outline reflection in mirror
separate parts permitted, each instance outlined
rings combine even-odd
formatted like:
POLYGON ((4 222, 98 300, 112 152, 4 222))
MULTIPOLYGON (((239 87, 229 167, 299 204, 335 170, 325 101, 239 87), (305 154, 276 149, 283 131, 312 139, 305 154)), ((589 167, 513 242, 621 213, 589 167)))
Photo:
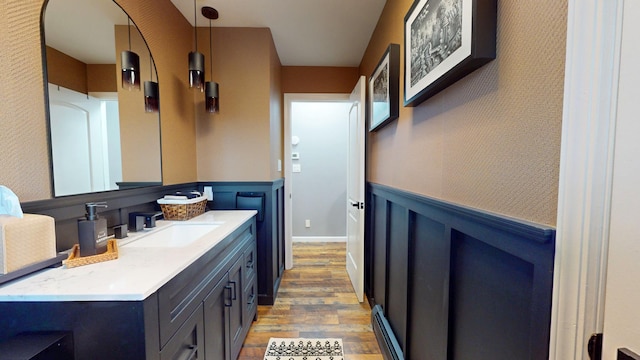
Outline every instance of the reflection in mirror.
POLYGON ((48 84, 51 157, 53 172, 54 196, 61 196, 161 184, 161 158, 159 114, 145 112, 144 92, 124 90, 120 83, 120 53, 130 48, 140 56, 140 70, 142 81, 157 77, 156 68, 146 43, 135 26, 128 27, 128 15, 112 0, 49 0, 44 13, 44 30, 48 84), (70 14, 83 14, 76 17, 70 14))

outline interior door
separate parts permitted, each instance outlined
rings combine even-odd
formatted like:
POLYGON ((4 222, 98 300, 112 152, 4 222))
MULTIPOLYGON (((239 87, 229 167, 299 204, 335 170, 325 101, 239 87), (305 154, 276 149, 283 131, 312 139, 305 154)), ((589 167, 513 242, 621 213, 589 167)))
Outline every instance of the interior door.
POLYGON ((364 147, 365 125, 365 77, 361 76, 351 94, 350 98, 352 105, 349 111, 349 137, 347 191, 347 234, 346 267, 355 292, 360 303, 364 301, 364 183, 364 167, 365 163, 364 158, 365 151, 364 147))
POLYGON ((640 14, 640 3, 636 1, 625 1, 623 7, 624 13, 622 26, 618 91, 615 132, 615 139, 611 188, 611 211, 608 250, 606 287, 604 305, 603 347, 602 359, 628 359, 624 357, 617 357, 618 348, 626 348, 633 353, 629 359, 640 358, 640 281, 640 224, 637 219, 640 208, 640 163, 637 158, 640 153, 638 113, 640 109, 638 101, 638 84, 640 80, 640 70, 637 65, 640 60, 640 44, 635 36, 640 30, 640 24, 626 19, 637 19, 640 14))

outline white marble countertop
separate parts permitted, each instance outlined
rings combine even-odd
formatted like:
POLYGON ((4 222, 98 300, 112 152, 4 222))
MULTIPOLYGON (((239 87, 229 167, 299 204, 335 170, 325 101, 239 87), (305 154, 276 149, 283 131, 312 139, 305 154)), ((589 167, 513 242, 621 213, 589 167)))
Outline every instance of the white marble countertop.
POLYGON ((0 286, 0 301, 33 301, 37 302, 52 301, 136 301, 143 300, 153 293, 252 217, 257 212, 253 210, 235 210, 231 211, 211 211, 187 221, 172 221, 158 220, 154 229, 130 233, 128 238, 118 240, 119 259, 72 268, 60 267, 43 270, 0 286), (155 232, 177 223, 214 223, 220 225, 197 240, 184 247, 146 247, 126 246, 145 236, 151 236, 155 232))

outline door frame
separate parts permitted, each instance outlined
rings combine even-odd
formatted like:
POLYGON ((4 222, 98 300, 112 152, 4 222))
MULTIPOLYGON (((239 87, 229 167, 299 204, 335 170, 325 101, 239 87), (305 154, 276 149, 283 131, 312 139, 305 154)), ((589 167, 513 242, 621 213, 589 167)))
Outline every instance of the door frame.
POLYGON ((291 114, 291 106, 293 102, 348 102, 350 94, 336 93, 284 93, 284 137, 283 141, 284 167, 284 175, 285 179, 284 186, 285 201, 284 212, 285 260, 285 269, 289 269, 293 268, 292 233, 292 176, 291 139, 292 135, 291 130, 292 121, 291 114))
POLYGON ((549 359, 587 359, 587 341, 592 333, 601 333, 603 329, 605 288, 611 202, 614 139, 615 133, 618 78, 620 53, 622 18, 622 0, 568 0, 567 35, 564 94, 558 199, 556 249, 549 359))

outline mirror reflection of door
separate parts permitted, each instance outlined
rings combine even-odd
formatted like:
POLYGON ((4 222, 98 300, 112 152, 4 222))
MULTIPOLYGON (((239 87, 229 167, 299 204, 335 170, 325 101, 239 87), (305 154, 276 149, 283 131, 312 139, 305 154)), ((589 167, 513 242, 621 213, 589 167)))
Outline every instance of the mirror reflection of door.
POLYGON ((113 98, 101 99, 83 94, 71 90, 49 85, 50 101, 50 119, 52 150, 52 156, 55 166, 53 170, 55 193, 58 196, 117 189, 117 182, 122 181, 122 170, 119 130, 118 103, 113 98))

